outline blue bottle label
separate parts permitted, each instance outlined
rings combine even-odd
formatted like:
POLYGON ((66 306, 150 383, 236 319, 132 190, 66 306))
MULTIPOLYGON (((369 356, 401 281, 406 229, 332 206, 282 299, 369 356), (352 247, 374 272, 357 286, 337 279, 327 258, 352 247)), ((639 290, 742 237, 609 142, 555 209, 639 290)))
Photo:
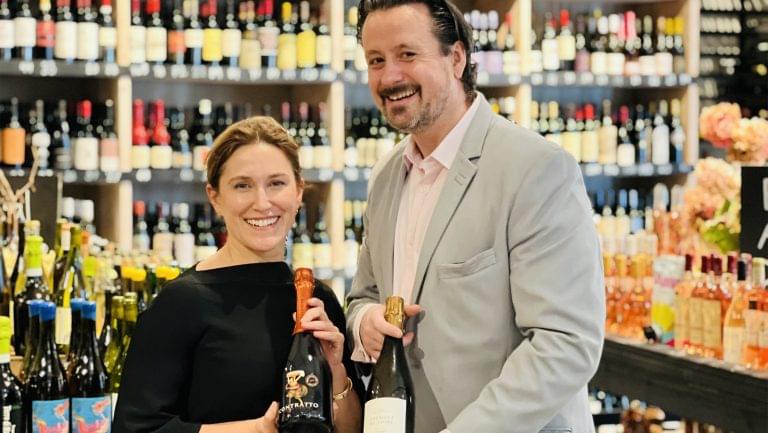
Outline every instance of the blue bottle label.
POLYGON ((68 399, 59 399, 61 400, 39 401, 32 401, 32 429, 31 433, 69 433, 69 427, 70 404, 68 399))
POLYGON ((110 422, 112 411, 111 397, 107 396, 102 397, 84 398, 72 398, 72 433, 110 433, 111 429, 111 424, 110 422))

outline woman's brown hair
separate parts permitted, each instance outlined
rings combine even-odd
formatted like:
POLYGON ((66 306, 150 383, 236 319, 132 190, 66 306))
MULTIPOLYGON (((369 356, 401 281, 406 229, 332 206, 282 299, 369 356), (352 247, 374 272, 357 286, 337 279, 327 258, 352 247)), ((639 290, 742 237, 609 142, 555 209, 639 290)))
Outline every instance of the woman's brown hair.
POLYGON ((261 116, 254 116, 238 121, 230 126, 216 138, 206 160, 207 178, 208 182, 214 189, 218 189, 220 179, 224 165, 234 152, 241 147, 247 145, 261 143, 272 145, 280 149, 290 162, 297 185, 302 184, 298 153, 298 146, 294 140, 282 126, 271 117, 261 116))

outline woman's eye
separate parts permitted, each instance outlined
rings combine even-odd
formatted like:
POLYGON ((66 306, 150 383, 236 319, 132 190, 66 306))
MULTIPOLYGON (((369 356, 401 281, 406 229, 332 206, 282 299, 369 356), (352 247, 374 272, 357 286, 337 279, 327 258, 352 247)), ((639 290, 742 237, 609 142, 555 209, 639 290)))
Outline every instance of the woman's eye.
POLYGON ((236 189, 245 189, 249 188, 250 185, 246 183, 238 183, 234 185, 235 190, 236 189))
POLYGON ((276 180, 271 183, 270 186, 285 186, 286 184, 286 182, 281 180, 276 180))

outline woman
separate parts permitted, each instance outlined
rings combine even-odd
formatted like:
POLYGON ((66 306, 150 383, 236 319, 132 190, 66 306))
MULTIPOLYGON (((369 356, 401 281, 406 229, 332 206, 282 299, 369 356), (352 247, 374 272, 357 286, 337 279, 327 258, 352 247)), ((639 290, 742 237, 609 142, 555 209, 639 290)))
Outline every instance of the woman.
MULTIPOLYGON (((291 270, 284 261, 284 242, 302 202, 303 187, 295 142, 277 122, 268 117, 252 117, 232 125, 217 138, 207 160, 207 195, 214 208, 224 219, 228 234, 227 243, 215 255, 201 262, 167 285, 152 305, 140 318, 126 360, 113 428, 116 433, 133 432, 276 433, 277 402, 281 394, 283 369, 289 352, 296 298, 291 270)), ((359 432, 361 428, 361 406, 362 384, 354 373, 342 332, 345 328, 343 311, 331 290, 318 282, 303 321, 303 328, 312 331, 322 345, 332 371, 333 381, 335 431, 339 433, 359 432)))

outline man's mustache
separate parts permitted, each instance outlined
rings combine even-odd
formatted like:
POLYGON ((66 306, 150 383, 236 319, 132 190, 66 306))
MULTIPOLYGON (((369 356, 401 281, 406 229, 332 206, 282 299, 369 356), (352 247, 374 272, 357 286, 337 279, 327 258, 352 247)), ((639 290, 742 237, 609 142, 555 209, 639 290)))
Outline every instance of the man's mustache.
POLYGON ((421 88, 417 85, 413 84, 403 84, 394 86, 380 90, 379 94, 381 98, 386 98, 397 94, 404 93, 409 93, 415 91, 417 91, 421 88))

